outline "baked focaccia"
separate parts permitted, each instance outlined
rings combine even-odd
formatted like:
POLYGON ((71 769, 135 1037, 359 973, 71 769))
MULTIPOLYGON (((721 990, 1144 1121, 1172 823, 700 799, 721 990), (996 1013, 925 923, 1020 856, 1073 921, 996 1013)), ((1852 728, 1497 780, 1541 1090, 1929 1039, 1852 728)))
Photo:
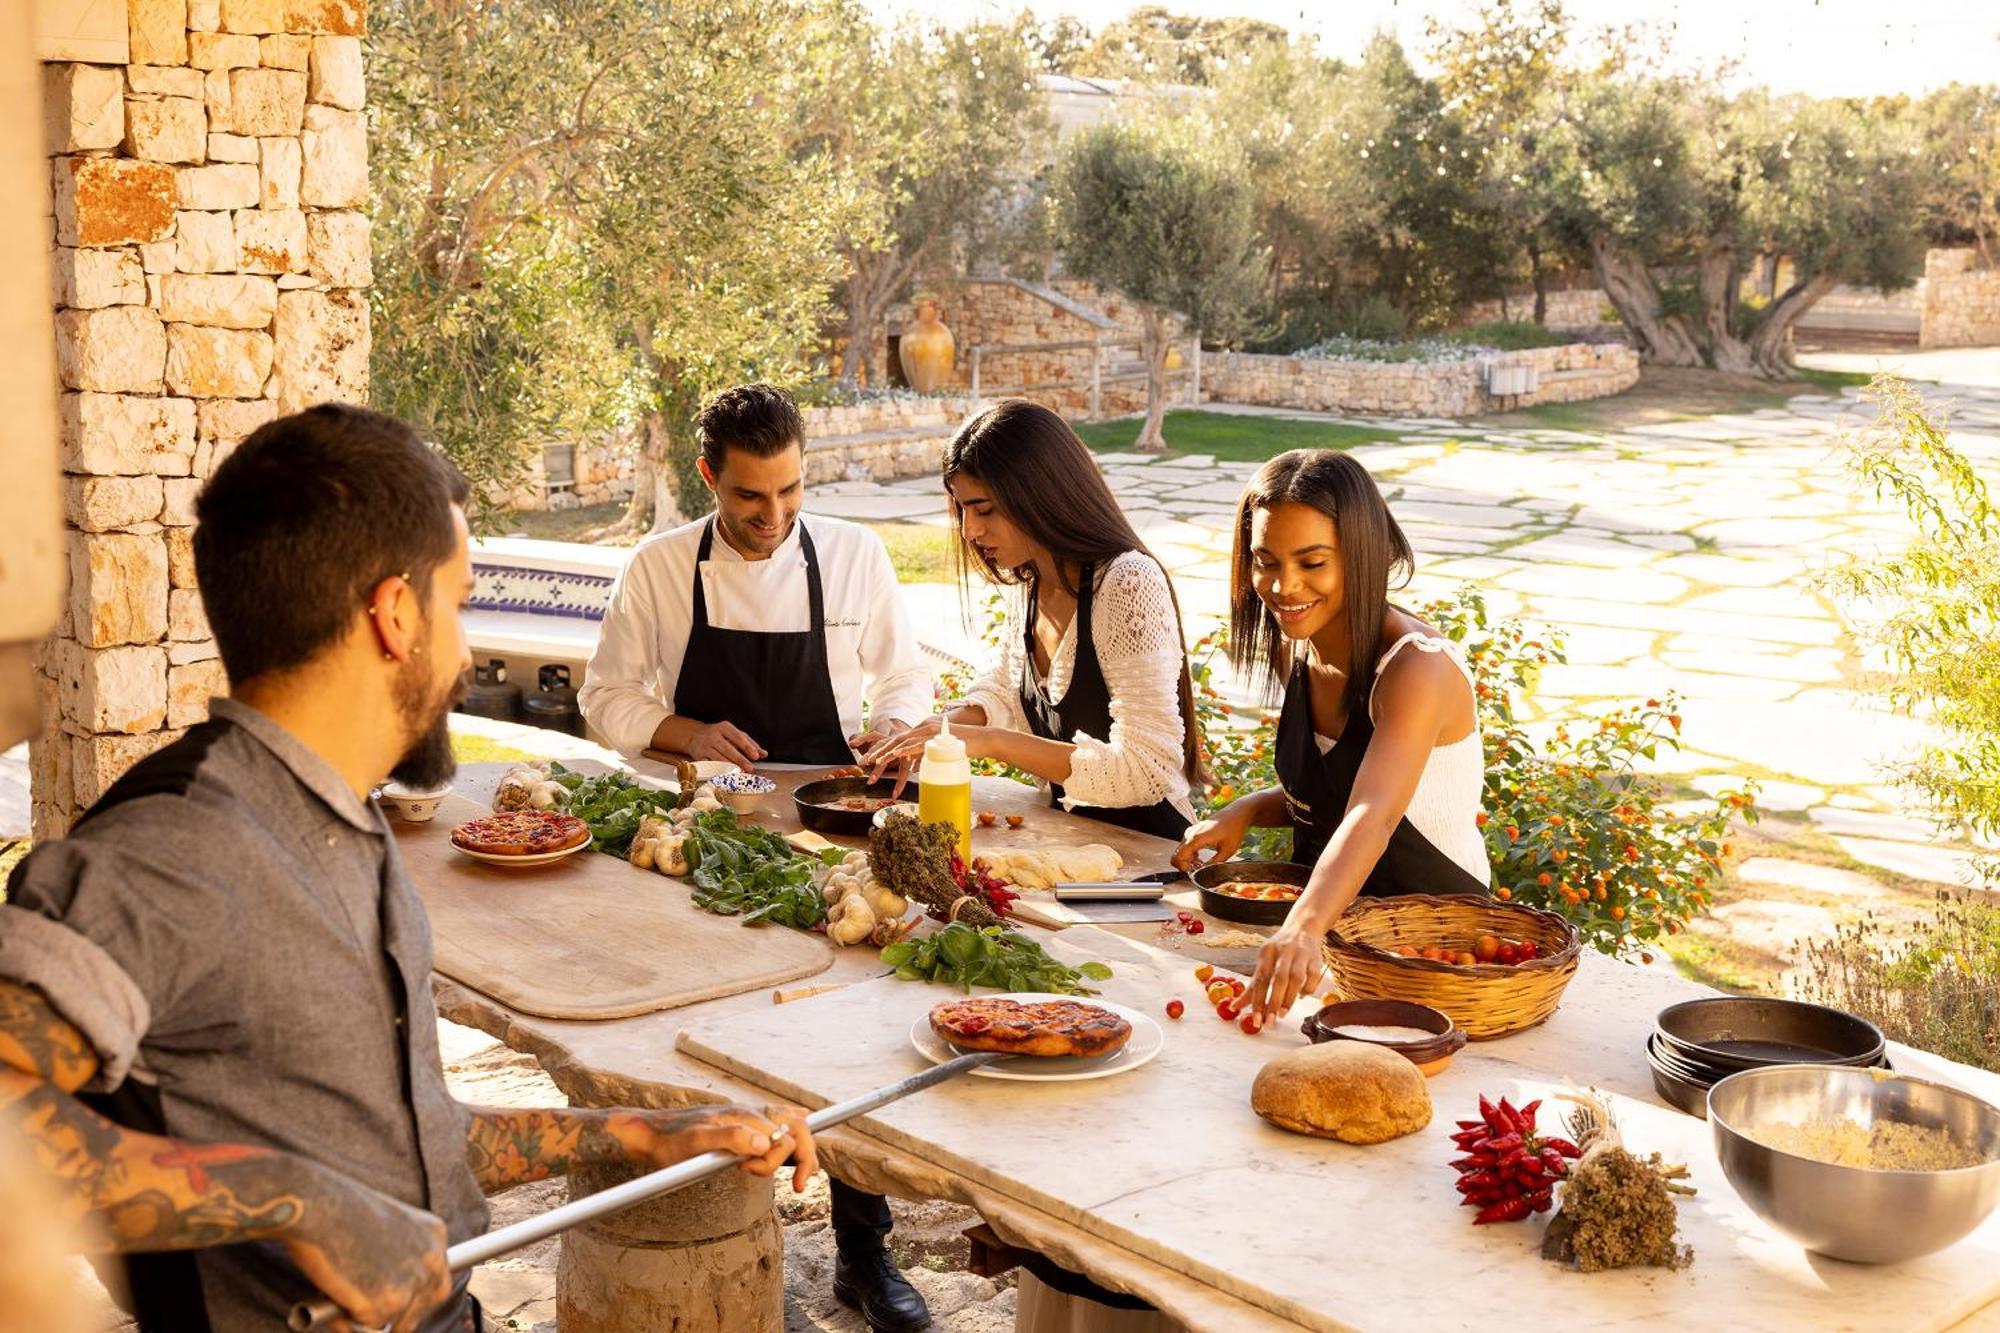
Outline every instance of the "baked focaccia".
POLYGON ((983 997, 941 1002, 930 1011, 929 1020, 935 1034, 957 1048, 1049 1057, 1101 1056, 1121 1049, 1131 1037, 1131 1023, 1110 1010, 1077 1001, 1019 1001, 1003 997, 983 997))

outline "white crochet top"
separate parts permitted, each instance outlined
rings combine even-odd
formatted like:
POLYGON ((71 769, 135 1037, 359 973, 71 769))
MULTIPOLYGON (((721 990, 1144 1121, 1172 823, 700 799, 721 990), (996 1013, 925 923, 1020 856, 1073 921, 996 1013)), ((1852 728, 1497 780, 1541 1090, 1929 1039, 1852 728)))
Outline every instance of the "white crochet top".
MULTIPOLYGON (((1484 764, 1481 736, 1475 715, 1475 726, 1465 738, 1433 747, 1405 815, 1415 829, 1442 853, 1482 883, 1491 884, 1490 860, 1476 818, 1482 804, 1484 764)), ((1398 639, 1379 657, 1368 700, 1369 721, 1375 721, 1374 695, 1383 670, 1403 647, 1414 644, 1420 651, 1444 654, 1473 682, 1457 642, 1412 631, 1398 639)), ((1335 740, 1315 732, 1315 741, 1322 755, 1333 747, 1335 740)))
MULTIPOLYGON (((1097 570, 1091 616, 1091 638, 1110 697, 1111 728, 1104 741, 1076 732, 1069 779, 1063 781, 1065 809, 1079 806, 1120 808, 1151 806, 1164 799, 1191 820, 1194 815, 1184 764, 1179 684, 1184 652, 1167 575, 1155 560, 1135 550, 1119 556, 1097 570)), ((1027 626, 1025 589, 1016 588, 997 658, 969 689, 963 702, 983 708, 988 724, 1026 732, 1030 728, 1018 695, 1027 626)), ((1044 686, 1050 698, 1059 702, 1067 691, 1076 666, 1076 624, 1073 616, 1051 659, 1044 686)))

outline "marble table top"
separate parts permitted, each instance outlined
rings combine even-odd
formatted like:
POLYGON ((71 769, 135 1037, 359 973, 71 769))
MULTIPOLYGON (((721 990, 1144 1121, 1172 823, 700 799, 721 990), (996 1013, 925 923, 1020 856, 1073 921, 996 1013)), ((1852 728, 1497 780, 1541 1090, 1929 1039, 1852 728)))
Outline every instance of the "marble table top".
MULTIPOLYGON (((873 1113, 857 1127, 887 1146, 1210 1286, 1280 1320, 1315 1329, 1482 1329, 1520 1325, 1522 1311, 1568 1326, 1690 1324, 1706 1329, 1946 1329, 2000 1298, 2000 1216, 1946 1251, 1898 1266, 1857 1266, 1811 1256, 1763 1225, 1740 1201, 1718 1170, 1706 1123, 1666 1108, 1653 1093, 1642 1046, 1653 1014, 1668 1003, 1710 993, 1677 977, 1588 953, 1554 1018, 1529 1032, 1469 1047, 1429 1084, 1435 1117, 1425 1132, 1367 1148, 1282 1133, 1251 1113, 1247 1092, 1258 1066, 1304 1039, 1291 1024, 1251 1038, 1211 1015, 1186 959, 1109 931, 1077 927, 1048 942, 1053 952, 1112 964, 1104 995, 1162 1017, 1169 1043, 1159 1059, 1118 1079, 1044 1086, 965 1078, 873 1113), (1566 1077, 1609 1093, 1629 1146, 1689 1165, 1698 1195, 1681 1203, 1682 1233, 1697 1252, 1692 1268, 1576 1275, 1538 1258, 1541 1223, 1473 1228, 1452 1187, 1450 1122, 1474 1114, 1478 1095, 1551 1098, 1566 1077), (1172 995, 1188 1001, 1184 1019, 1167 1021, 1162 1005, 1172 995)), ((826 1104, 924 1067, 907 1032, 944 989, 883 978, 781 1007, 688 1019, 679 1047, 721 1071, 810 1106, 826 1104)), ((1898 1068, 1946 1078, 1990 1098, 2000 1097, 2000 1078, 1897 1048, 1898 1068)))

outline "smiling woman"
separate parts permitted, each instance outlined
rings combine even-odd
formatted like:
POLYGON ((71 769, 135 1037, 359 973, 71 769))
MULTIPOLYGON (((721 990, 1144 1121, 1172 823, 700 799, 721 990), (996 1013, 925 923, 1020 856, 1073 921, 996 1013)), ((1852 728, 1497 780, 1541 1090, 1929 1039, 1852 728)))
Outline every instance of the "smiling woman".
POLYGON ((1486 893, 1490 871, 1477 822, 1484 768, 1472 683, 1454 644, 1416 616, 1388 602, 1391 583, 1405 581, 1414 564, 1411 549, 1367 470, 1349 455, 1303 449, 1278 456, 1258 472, 1238 506, 1232 569, 1232 654, 1239 670, 1285 686, 1275 745, 1279 786, 1240 798, 1190 831, 1175 859, 1183 869, 1234 855, 1252 826, 1292 826, 1295 861, 1313 867, 1306 888, 1261 954, 1250 993, 1260 1023, 1317 984, 1323 970, 1320 943, 1327 929, 1360 894, 1486 893))

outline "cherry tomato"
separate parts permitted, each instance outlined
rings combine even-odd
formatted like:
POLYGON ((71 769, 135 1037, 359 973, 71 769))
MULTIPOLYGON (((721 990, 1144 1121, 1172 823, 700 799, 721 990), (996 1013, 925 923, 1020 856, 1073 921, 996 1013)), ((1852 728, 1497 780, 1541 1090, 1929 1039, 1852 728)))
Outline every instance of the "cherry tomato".
POLYGON ((995 825, 997 816, 992 812, 980 811, 977 816, 979 824, 983 827, 991 827, 995 825))
POLYGON ((1226 1022, 1231 1022, 1237 1019, 1239 1009, 1233 998, 1224 1001, 1217 1006, 1217 1014, 1226 1022))
POLYGON ((1206 985, 1214 976, 1215 970, 1212 965, 1204 963, 1198 966, 1194 971, 1194 975, 1197 982, 1206 985))
POLYGON ((1171 1019, 1177 1020, 1181 1018, 1185 1010, 1185 1006, 1182 1000, 1175 998, 1169 1000, 1165 1006, 1167 1015, 1171 1019))
POLYGON ((1205 932, 1205 923, 1199 919, 1192 919, 1185 923, 1186 933, 1190 935, 1198 935, 1205 932))
POLYGON ((1010 814, 1006 816, 1006 821, 1009 828, 1014 829, 1018 829, 1022 827, 1024 823, 1024 816, 1017 814, 1010 814))
POLYGON ((1206 992, 1210 1004, 1219 1004, 1230 998, 1234 993, 1226 978, 1216 978, 1207 985, 1206 992))
POLYGON ((1242 1014, 1239 1024, 1241 1030, 1247 1034, 1256 1035, 1261 1029, 1261 1023, 1254 1011, 1242 1014))
POLYGON ((1481 935, 1475 943, 1473 952, 1479 962, 1492 962, 1497 958, 1500 948, 1500 944, 1496 937, 1489 935, 1481 935))

